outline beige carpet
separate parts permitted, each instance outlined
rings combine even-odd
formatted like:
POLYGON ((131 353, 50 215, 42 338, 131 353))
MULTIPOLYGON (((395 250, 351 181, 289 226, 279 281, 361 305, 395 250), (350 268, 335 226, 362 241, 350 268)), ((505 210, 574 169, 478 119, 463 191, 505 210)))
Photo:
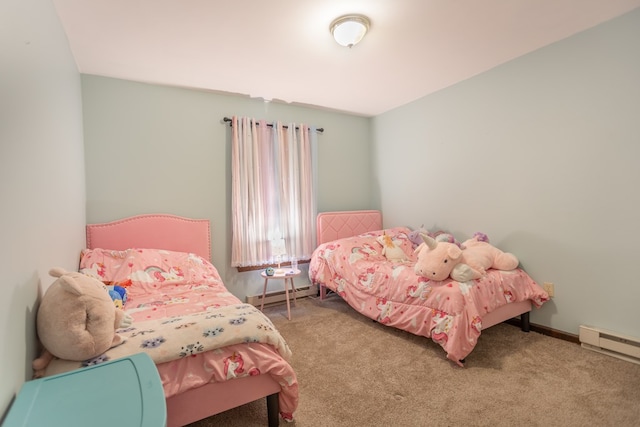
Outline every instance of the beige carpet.
MULTIPOLYGON (((292 424, 281 421, 280 425, 304 427, 346 426, 640 426, 640 365, 585 350, 578 345, 532 332, 524 333, 514 326, 501 324, 484 331, 475 349, 467 359, 465 368, 459 368, 447 360, 442 349, 430 340, 380 325, 357 313, 336 296, 322 302, 314 298, 299 300, 292 312, 292 321, 286 320, 286 305, 264 308, 293 350, 292 364, 297 373, 300 390, 300 403, 292 424)), ((260 400, 192 424, 193 427, 241 427, 266 426, 266 403, 260 400)))

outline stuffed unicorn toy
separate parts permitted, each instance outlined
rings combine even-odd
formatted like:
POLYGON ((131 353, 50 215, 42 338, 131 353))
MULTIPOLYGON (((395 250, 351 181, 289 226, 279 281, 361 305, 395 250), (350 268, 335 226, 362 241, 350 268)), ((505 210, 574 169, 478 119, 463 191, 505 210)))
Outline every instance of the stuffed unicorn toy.
POLYGON ((395 261, 403 261, 407 260, 407 256, 401 247, 397 245, 391 237, 385 233, 382 235, 377 237, 377 241, 382 245, 382 255, 386 257, 388 260, 395 261))
POLYGON ((420 234, 424 242, 414 251, 418 253, 418 258, 414 269, 416 274, 434 281, 442 281, 450 277, 459 282, 464 282, 482 277, 487 269, 512 270, 518 266, 519 262, 515 255, 504 252, 484 241, 479 240, 479 235, 462 243, 464 250, 453 243, 439 242, 426 234, 420 234))

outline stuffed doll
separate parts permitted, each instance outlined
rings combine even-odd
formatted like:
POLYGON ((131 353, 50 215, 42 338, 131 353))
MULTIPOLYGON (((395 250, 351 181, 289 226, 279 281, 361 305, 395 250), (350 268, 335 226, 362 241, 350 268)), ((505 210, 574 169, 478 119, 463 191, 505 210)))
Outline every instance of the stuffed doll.
POLYGON ((122 310, 117 309, 102 282, 77 272, 68 272, 61 268, 52 268, 48 274, 57 278, 47 290, 41 301, 37 314, 37 332, 44 349, 43 355, 32 362, 36 377, 41 376, 53 356, 66 360, 81 361, 97 357, 107 350, 124 342, 123 338, 115 332, 119 328, 131 326, 132 318, 122 310))
POLYGON ((377 237, 376 241, 382 245, 382 253, 388 260, 395 261, 404 261, 408 258, 405 253, 401 247, 396 244, 390 236, 385 233, 382 235, 377 237))
POLYGON ((490 244, 486 242, 478 240, 478 236, 468 240, 463 243, 464 250, 452 243, 444 242, 439 242, 427 235, 423 234, 424 245, 419 246, 416 250, 418 257, 414 270, 417 275, 422 276, 434 281, 442 281, 449 277, 459 282, 463 282, 482 277, 489 268, 501 270, 513 270, 518 266, 519 262, 515 255, 501 251, 490 244))

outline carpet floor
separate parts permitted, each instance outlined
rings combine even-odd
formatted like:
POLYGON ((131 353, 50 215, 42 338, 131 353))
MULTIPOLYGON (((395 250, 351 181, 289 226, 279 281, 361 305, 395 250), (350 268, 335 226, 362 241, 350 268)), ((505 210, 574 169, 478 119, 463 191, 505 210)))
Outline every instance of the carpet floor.
MULTIPOLYGON (((357 313, 336 295, 324 301, 314 298, 300 299, 292 310, 292 321, 286 319, 286 305, 266 307, 265 311, 287 341, 293 353, 292 365, 296 372, 299 384, 300 400, 293 424, 281 420, 280 425, 303 427, 369 426, 640 426, 640 365, 582 349, 579 345, 533 332, 525 333, 515 326, 501 323, 483 332, 476 347, 466 360, 464 369, 449 362, 442 348, 430 340, 381 325, 357 313)), ((262 399, 194 423, 190 427, 250 427, 267 425, 266 402, 262 399)))

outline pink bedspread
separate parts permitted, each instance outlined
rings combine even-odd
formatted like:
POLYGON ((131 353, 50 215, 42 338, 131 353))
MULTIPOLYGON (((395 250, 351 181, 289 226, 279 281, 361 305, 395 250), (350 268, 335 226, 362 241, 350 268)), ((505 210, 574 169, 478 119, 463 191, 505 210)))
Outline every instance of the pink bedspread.
MULTIPOLYGON (((128 297, 124 310, 134 318, 134 324, 151 320, 201 312, 216 313, 216 308, 243 303, 227 290, 214 266, 199 256, 185 253, 145 249, 132 249, 125 251, 94 250, 85 250, 81 263, 81 272, 95 277, 104 282, 126 287, 128 297)), ((298 404, 298 385, 296 375, 291 366, 272 345, 256 342, 247 342, 204 352, 197 352, 173 361, 157 365, 167 398, 211 382, 221 382, 252 375, 268 374, 280 384, 282 389, 279 395, 280 412, 284 419, 291 420, 298 404)))
POLYGON ((505 271, 489 270, 483 278, 469 282, 459 283, 450 279, 442 282, 432 282, 413 273, 416 257, 413 252, 413 245, 408 239, 409 228, 397 227, 385 231, 405 252, 408 261, 388 261, 382 254, 382 246, 375 240, 383 231, 369 233, 322 244, 314 252, 310 265, 309 272, 312 282, 323 285, 337 293, 350 305, 359 312, 386 325, 391 326, 422 336, 429 337, 446 351, 448 358, 458 364, 473 350, 482 331, 482 317, 497 308, 513 302, 531 300, 537 308, 549 299, 547 293, 522 270, 505 271))

